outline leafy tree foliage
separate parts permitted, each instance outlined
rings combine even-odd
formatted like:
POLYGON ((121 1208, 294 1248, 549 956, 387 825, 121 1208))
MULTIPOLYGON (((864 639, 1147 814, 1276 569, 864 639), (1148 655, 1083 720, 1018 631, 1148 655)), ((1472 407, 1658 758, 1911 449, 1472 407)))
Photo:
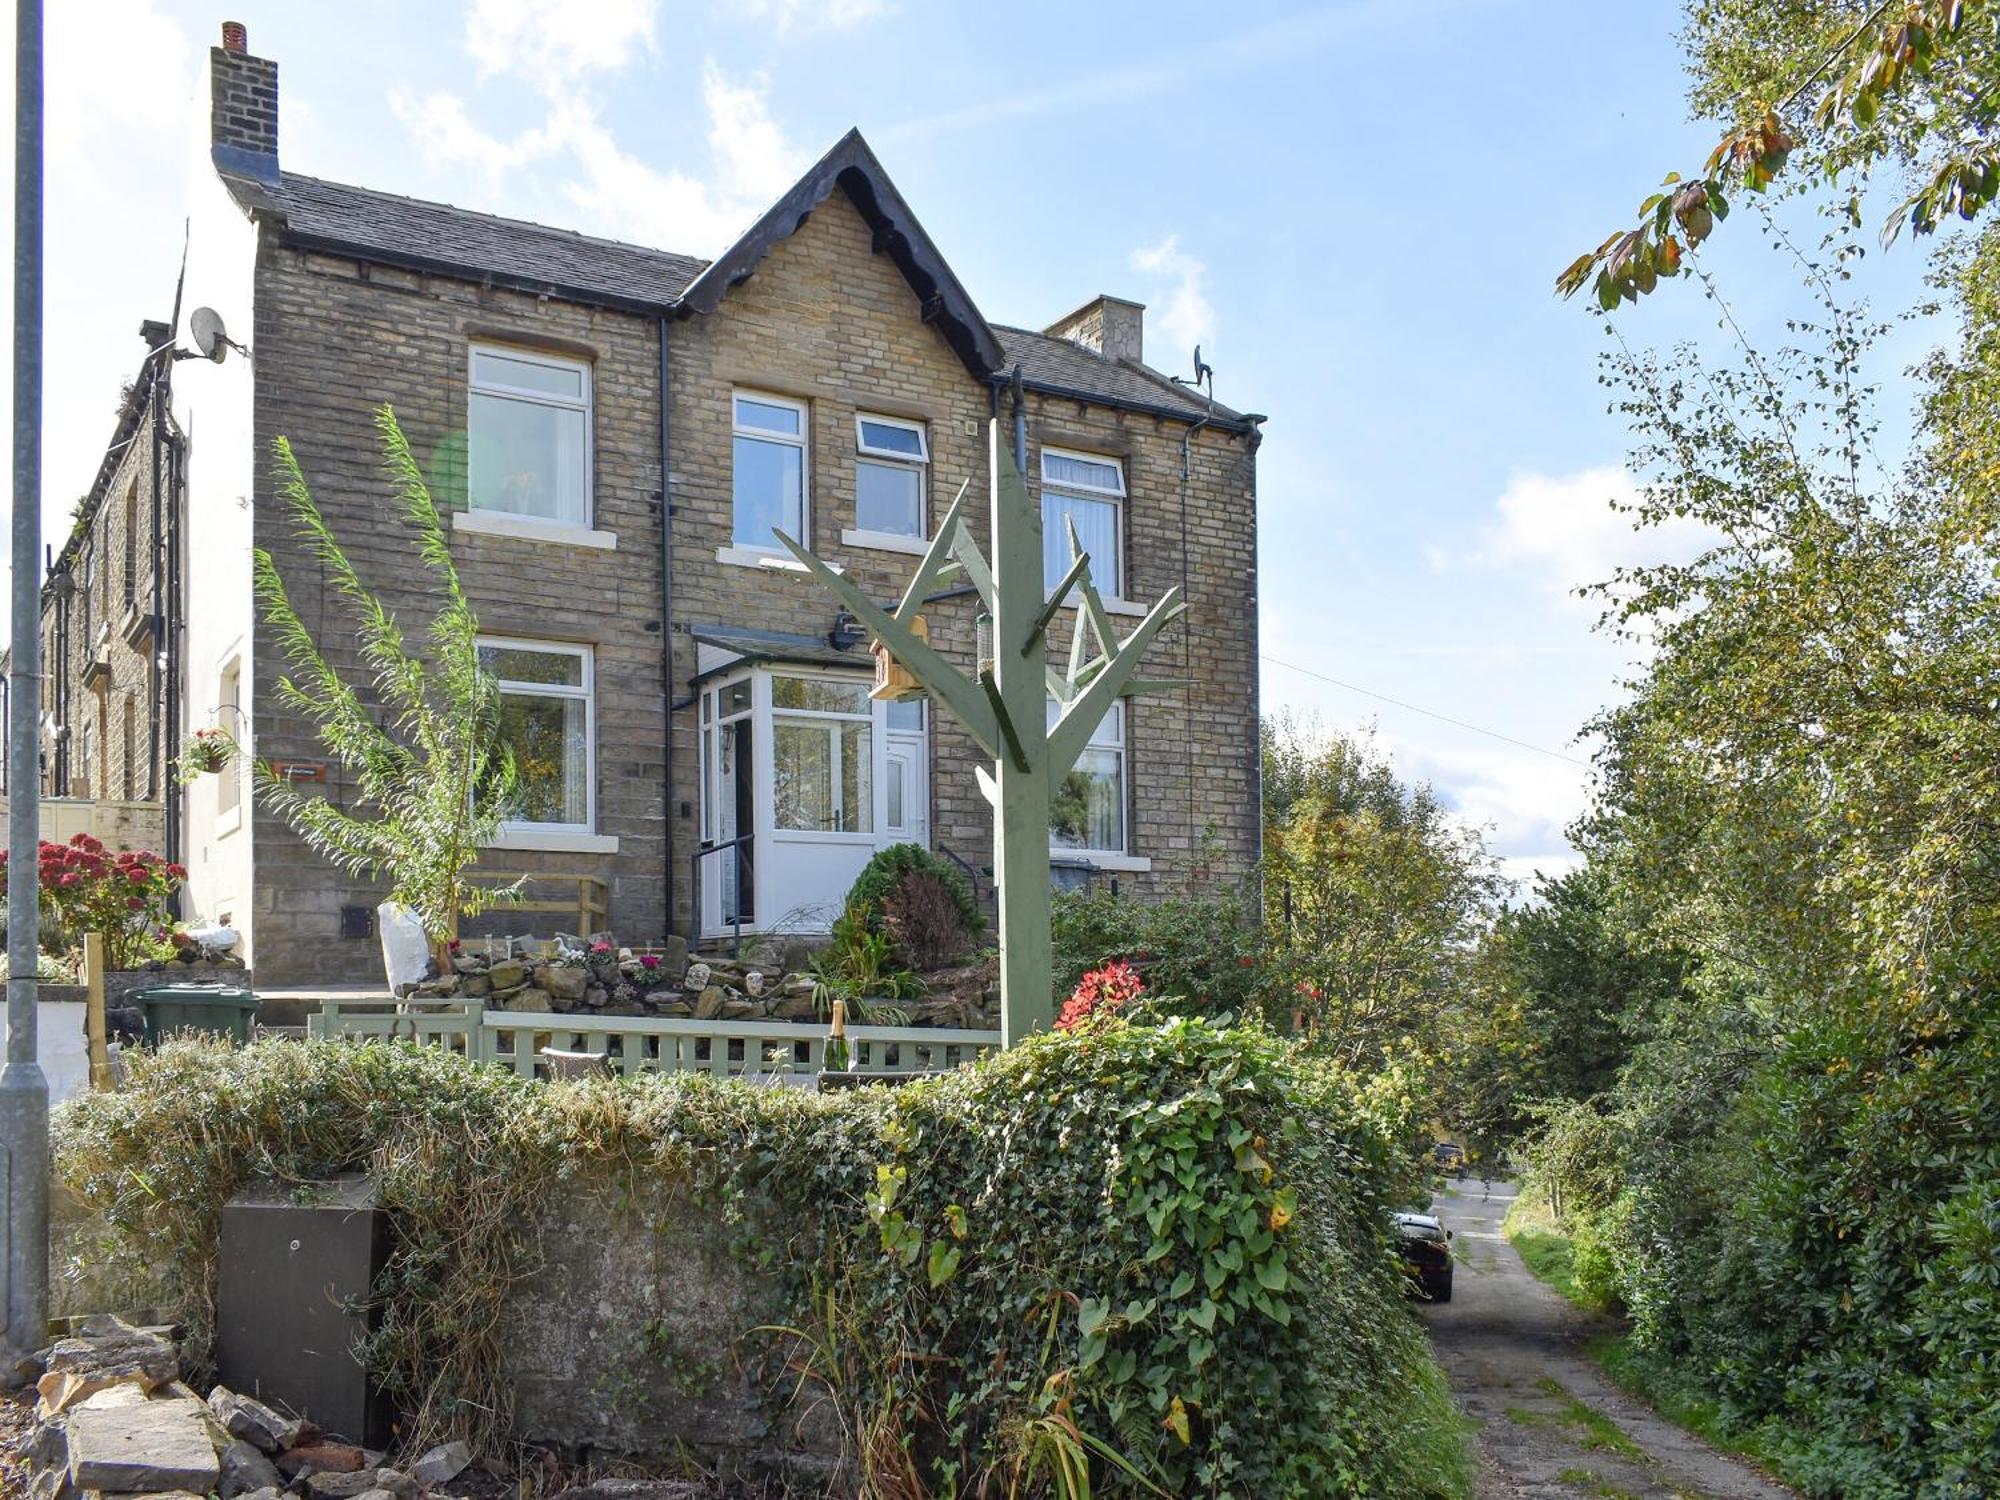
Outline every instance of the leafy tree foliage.
POLYGON ((1433 1048, 1440 1039, 1443 1017, 1461 998, 1475 941, 1497 904, 1502 884, 1481 833, 1457 822, 1428 785, 1406 787, 1367 741, 1319 735, 1308 726, 1281 722, 1266 729, 1267 805, 1265 836, 1266 921, 1273 957, 1274 1005, 1293 1009, 1319 1044, 1351 1066, 1379 1066, 1410 1047, 1433 1048))
POLYGON ((516 779, 512 756, 499 736, 500 698, 496 681, 478 661, 476 617, 460 585, 433 498, 392 410, 385 405, 375 415, 388 477, 437 591, 438 606, 427 631, 428 659, 412 651, 392 613, 364 583, 320 513, 288 440, 275 443, 280 492, 298 533, 351 617, 354 641, 374 694, 371 699, 350 683, 303 622, 272 555, 260 548, 252 556, 257 597, 294 671, 277 681, 277 701, 315 726, 321 744, 353 777, 347 805, 304 790, 263 763, 257 767, 258 794, 319 854, 348 873, 388 881, 390 899, 411 907, 436 943, 450 935, 460 914, 472 914, 509 893, 467 879, 481 844, 492 839, 516 779))

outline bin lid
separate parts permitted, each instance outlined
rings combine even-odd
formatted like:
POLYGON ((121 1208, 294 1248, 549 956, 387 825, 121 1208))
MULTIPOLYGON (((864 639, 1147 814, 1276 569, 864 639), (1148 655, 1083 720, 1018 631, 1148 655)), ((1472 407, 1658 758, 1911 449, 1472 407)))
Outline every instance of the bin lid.
POLYGON ((180 982, 146 987, 131 992, 131 998, 143 1003, 153 1002, 170 1003, 255 1003, 254 993, 247 988, 219 983, 180 982))

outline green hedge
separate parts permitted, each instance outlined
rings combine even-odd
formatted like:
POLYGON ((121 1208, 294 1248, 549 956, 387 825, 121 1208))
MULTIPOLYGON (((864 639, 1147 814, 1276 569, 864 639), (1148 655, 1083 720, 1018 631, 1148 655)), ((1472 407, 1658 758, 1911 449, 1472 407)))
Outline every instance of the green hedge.
POLYGON ((248 1180, 374 1169, 396 1229, 370 1359, 409 1414, 413 1442, 456 1431, 487 1440, 505 1415, 498 1312, 527 1255, 533 1210, 590 1166, 682 1176, 738 1227, 741 1256, 788 1287, 816 1378, 836 1387, 860 1464, 885 1491, 950 1495, 1028 1475, 1020 1494, 1059 1494, 1051 1472, 1065 1452, 1089 1464, 1099 1493, 1256 1497, 1462 1494, 1464 1461, 1450 1399, 1402 1295, 1385 1213, 1409 1188, 1410 1100, 1392 1075, 1362 1086, 1263 1032, 1178 1020, 1041 1037, 989 1063, 911 1086, 816 1096, 684 1074, 548 1087, 409 1047, 269 1042, 238 1051, 182 1041, 135 1062, 132 1088, 79 1101, 59 1116, 59 1169, 136 1250, 167 1265, 196 1333, 209 1327, 220 1204, 248 1180))

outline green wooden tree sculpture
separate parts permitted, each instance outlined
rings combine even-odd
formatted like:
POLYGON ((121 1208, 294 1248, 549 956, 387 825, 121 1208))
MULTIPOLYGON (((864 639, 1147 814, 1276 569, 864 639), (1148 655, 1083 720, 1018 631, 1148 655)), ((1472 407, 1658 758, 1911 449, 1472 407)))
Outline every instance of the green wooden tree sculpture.
POLYGON ((1071 565, 1052 593, 1044 588, 1042 522, 997 420, 989 430, 992 558, 990 568, 963 520, 966 492, 962 487, 893 613, 878 606, 855 584, 782 532, 777 538, 841 600, 882 646, 961 722, 997 767, 992 775, 980 770, 981 788, 995 808, 995 855, 999 894, 1003 1045, 1010 1046, 1053 1021, 1050 916, 1051 798, 1120 694, 1174 690, 1186 682, 1138 679, 1135 672, 1146 646, 1184 607, 1178 587, 1168 592, 1129 636, 1119 640, 1090 573, 1090 561, 1070 526, 1071 565), (942 581, 960 573, 976 589, 991 620, 992 656, 970 677, 930 646, 912 627, 927 595, 942 581), (1049 665, 1048 630, 1073 592, 1082 598, 1064 671, 1049 665), (1058 710, 1052 725, 1046 706, 1052 698, 1058 710))

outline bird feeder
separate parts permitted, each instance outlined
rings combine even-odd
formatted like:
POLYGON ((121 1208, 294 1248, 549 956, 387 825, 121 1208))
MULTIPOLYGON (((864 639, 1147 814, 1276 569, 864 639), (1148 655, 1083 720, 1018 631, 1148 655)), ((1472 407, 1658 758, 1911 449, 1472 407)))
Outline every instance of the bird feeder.
MULTIPOLYGON (((873 700, 898 701, 921 696, 926 691, 917 676, 895 658, 891 651, 878 640, 871 645, 875 668, 874 684, 870 695, 873 700)), ((928 643, 928 629, 926 617, 917 614, 909 623, 911 631, 920 642, 928 643)))

